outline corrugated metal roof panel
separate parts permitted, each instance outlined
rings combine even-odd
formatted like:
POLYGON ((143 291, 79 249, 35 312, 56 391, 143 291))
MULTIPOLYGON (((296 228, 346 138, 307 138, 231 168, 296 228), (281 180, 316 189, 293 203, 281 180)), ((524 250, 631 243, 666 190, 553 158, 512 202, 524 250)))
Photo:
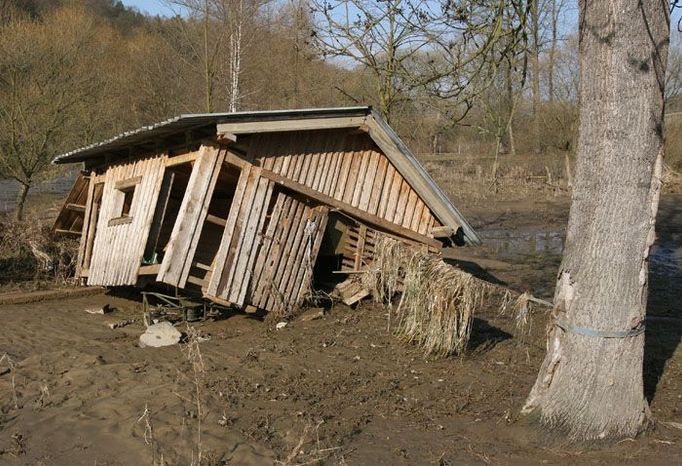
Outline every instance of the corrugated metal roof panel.
POLYGON ((96 143, 59 155, 52 162, 56 164, 76 163, 114 151, 121 150, 131 146, 163 136, 175 133, 179 133, 192 128, 220 123, 257 120, 261 121, 272 120, 306 118, 324 118, 355 115, 364 115, 371 112, 371 107, 365 106, 352 107, 326 108, 284 110, 275 110, 223 113, 185 114, 164 121, 125 132, 106 140, 96 143))

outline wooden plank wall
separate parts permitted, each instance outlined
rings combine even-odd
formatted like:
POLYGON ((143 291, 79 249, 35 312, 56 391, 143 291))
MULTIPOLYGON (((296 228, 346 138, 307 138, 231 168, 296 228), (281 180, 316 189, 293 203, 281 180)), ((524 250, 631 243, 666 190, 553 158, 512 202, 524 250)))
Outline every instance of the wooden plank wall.
POLYGON ((261 168, 250 166, 245 166, 241 173, 228 216, 224 232, 219 249, 214 260, 214 265, 209 284, 206 291, 206 296, 215 297, 239 305, 246 305, 246 297, 255 263, 256 255, 261 239, 261 233, 268 213, 268 209, 271 199, 274 183, 260 176, 261 168))
MULTIPOLYGON (((90 182, 88 188, 81 239, 80 240, 75 276, 80 277, 83 271, 88 269, 90 262, 94 240, 101 201, 104 183, 98 183, 90 182)), ((94 179, 95 173, 92 171, 90 179, 94 179)))
POLYGON ((283 313, 294 310, 309 291, 313 269, 325 230, 328 217, 328 209, 324 207, 313 207, 302 201, 280 192, 277 197, 257 259, 252 281, 250 303, 255 306, 272 312, 283 313))
POLYGON ((178 216, 176 220, 158 273, 157 280, 184 289, 207 213, 211 198, 226 152, 210 146, 202 146, 194 163, 178 216))
POLYGON ((261 166, 369 213, 424 235, 429 235, 431 228, 440 224, 435 218, 431 211, 383 153, 382 154, 367 134, 343 130, 297 131, 253 135, 248 154, 261 166))
POLYGON ((152 158, 142 159, 109 167, 104 176, 104 185, 88 275, 88 285, 134 285, 136 281, 163 177, 166 157, 157 155, 152 158), (116 183, 140 176, 141 179, 135 190, 130 211, 131 222, 113 225, 109 225, 109 221, 118 215, 119 203, 119 194, 115 188, 116 183))
POLYGON ((90 176, 85 176, 81 173, 77 178, 53 226, 53 231, 58 232, 81 232, 84 221, 86 204, 88 200, 88 192, 90 184, 90 176))

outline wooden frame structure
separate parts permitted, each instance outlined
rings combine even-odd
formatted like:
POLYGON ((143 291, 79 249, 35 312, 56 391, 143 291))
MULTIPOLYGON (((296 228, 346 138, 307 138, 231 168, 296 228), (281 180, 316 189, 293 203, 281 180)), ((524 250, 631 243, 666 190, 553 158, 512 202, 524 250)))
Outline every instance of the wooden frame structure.
POLYGON ((120 286, 156 282, 221 303, 240 306, 250 305, 270 311, 282 311, 299 304, 309 293, 319 256, 332 249, 338 258, 334 273, 356 273, 367 263, 376 234, 386 234, 437 252, 446 238, 475 244, 479 241, 474 231, 386 123, 368 107, 218 114, 186 115, 59 156, 54 163, 86 163, 54 226, 55 231, 81 236, 77 273, 87 285, 120 286))

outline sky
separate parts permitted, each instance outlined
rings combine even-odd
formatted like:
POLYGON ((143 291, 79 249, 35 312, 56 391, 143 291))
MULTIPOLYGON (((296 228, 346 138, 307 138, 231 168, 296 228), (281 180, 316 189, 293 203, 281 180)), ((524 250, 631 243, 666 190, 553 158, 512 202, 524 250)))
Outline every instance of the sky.
POLYGON ((165 0, 122 0, 122 3, 127 6, 131 6, 136 8, 142 12, 150 15, 173 16, 175 15, 174 10, 178 11, 177 7, 170 8, 165 0))
MULTIPOLYGON (((173 16, 179 11, 178 6, 170 7, 167 0, 122 0, 124 5, 135 7, 144 13, 152 15, 173 16)), ((682 8, 678 8, 673 12, 671 20, 671 35, 680 34, 678 30, 678 23, 682 15, 682 8)), ((571 10, 575 10, 574 15, 578 12, 574 5, 575 1, 569 1, 568 4, 571 10)), ((577 21, 574 17, 569 19, 573 21, 577 21)))

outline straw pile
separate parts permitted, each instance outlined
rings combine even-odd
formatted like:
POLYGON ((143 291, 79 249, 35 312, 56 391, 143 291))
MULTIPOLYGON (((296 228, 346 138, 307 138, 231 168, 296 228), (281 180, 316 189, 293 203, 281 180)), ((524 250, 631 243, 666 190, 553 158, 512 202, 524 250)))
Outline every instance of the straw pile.
POLYGON ((446 264, 439 258, 385 236, 377 238, 373 260, 362 277, 363 285, 372 292, 375 300, 389 306, 389 316, 393 314, 398 318, 393 330, 402 340, 419 345, 427 356, 440 357, 464 353, 470 338, 474 312, 489 298, 497 298, 501 312, 510 304, 511 296, 508 290, 481 280, 453 266, 446 264), (398 292, 402 293, 396 308, 393 312, 393 299, 398 292))

